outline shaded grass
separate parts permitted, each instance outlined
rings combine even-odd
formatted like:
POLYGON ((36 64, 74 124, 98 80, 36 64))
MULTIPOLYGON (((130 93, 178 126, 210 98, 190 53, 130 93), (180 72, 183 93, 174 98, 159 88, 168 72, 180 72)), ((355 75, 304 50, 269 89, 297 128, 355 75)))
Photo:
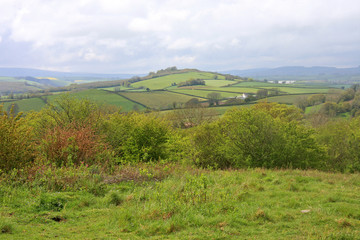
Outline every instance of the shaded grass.
MULTIPOLYGON (((335 174, 316 171, 283 170, 277 171, 260 169, 233 171, 214 171, 186 168, 179 166, 151 165, 130 166, 127 173, 122 170, 114 174, 118 176, 132 175, 137 168, 147 169, 147 173, 157 174, 159 169, 168 173, 159 181, 148 177, 140 181, 115 181, 107 184, 105 195, 98 196, 94 195, 85 190, 73 192, 50 192, 42 188, 9 187, 0 191, 1 212, 1 220, 5 219, 10 226, 15 226, 10 234, 5 233, 0 235, 1 239, 41 239, 58 237, 64 239, 176 239, 353 239, 359 239, 360 230, 360 176, 356 174, 335 174), (41 199, 56 199, 63 203, 63 208, 52 210, 41 208, 41 199)), ((140 175, 145 171, 138 171, 140 175)))

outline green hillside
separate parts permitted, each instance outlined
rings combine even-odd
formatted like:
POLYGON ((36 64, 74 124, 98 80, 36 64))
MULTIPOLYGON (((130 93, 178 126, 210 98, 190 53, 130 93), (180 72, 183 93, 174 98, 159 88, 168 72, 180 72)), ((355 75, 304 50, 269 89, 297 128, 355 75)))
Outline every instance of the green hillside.
MULTIPOLYGON (((171 74, 166 76, 158 77, 138 82, 135 83, 131 85, 132 87, 137 88, 139 87, 150 88, 151 90, 162 89, 169 87, 174 83, 178 84, 178 83, 187 81, 191 79, 204 79, 202 80, 210 79, 214 79, 214 78, 216 74, 205 72, 185 72, 187 73, 183 73, 171 74)), ((224 79, 224 77, 222 76, 218 77, 224 79)))

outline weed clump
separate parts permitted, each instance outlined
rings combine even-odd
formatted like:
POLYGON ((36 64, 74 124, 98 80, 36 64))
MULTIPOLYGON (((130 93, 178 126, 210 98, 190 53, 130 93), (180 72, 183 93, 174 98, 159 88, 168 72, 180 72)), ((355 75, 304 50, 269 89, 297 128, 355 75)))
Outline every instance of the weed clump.
POLYGON ((0 225, 0 232, 3 234, 9 234, 13 233, 14 229, 13 225, 9 223, 4 223, 0 225))
POLYGON ((124 201, 124 197, 119 194, 120 193, 115 192, 111 192, 109 198, 109 203, 114 205, 117 206, 121 205, 124 201))
POLYGON ((40 201, 38 207, 37 205, 37 210, 40 211, 54 211, 58 212, 62 210, 64 208, 67 201, 64 196, 62 196, 58 194, 42 194, 40 198, 40 201))
POLYGON ((340 227, 344 228, 349 227, 353 226, 352 225, 347 219, 343 218, 339 219, 338 218, 337 222, 339 226, 340 227))

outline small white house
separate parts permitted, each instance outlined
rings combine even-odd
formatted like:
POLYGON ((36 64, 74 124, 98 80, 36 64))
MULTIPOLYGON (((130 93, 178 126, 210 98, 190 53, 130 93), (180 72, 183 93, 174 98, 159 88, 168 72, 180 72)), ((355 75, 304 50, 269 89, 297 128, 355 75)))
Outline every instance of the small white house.
POLYGON ((250 94, 244 93, 241 95, 239 95, 235 98, 238 99, 243 99, 243 100, 247 98, 249 95, 250 94))

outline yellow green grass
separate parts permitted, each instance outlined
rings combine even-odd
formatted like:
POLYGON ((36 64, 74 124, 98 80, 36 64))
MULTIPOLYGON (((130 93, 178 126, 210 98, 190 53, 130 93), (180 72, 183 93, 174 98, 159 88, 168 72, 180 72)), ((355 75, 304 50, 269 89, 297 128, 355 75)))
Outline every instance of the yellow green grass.
POLYGON ((9 102, 4 103, 4 109, 8 109, 10 105, 15 104, 17 104, 18 108, 18 111, 22 112, 37 111, 42 110, 40 109, 46 105, 44 101, 39 98, 28 98, 30 99, 25 99, 9 102))
POLYGON ((5 240, 12 239, 155 239, 360 239, 360 174, 342 174, 313 171, 283 170, 267 170, 261 169, 233 171, 214 171, 195 169, 186 169, 177 165, 148 167, 144 165, 127 169, 122 175, 103 177, 102 184, 76 191, 50 191, 43 187, 29 187, 2 183, 0 190, 0 238, 5 240), (144 176, 128 181, 120 180, 128 176, 144 176), (153 171, 160 168, 160 172, 153 171))
MULTIPOLYGON (((203 98, 207 98, 208 94, 212 93, 212 91, 196 89, 176 89, 171 91, 176 92, 178 92, 177 93, 193 95, 199 97, 203 98)), ((240 94, 235 93, 223 92, 218 92, 221 96, 223 98, 230 97, 234 97, 240 94)), ((214 91, 216 92, 218 91, 214 91)))
POLYGON ((220 87, 227 86, 227 85, 236 83, 235 81, 225 80, 205 80, 205 85, 207 86, 216 87, 220 87))
POLYGON ((263 99, 259 100, 259 102, 266 102, 264 101, 271 102, 276 102, 286 104, 292 104, 296 103, 296 101, 300 98, 309 97, 313 95, 314 94, 302 94, 298 95, 286 95, 270 97, 263 99))
MULTIPOLYGON (((329 90, 329 88, 309 88, 291 87, 275 87, 279 90, 283 92, 285 92, 291 94, 298 94, 315 93, 313 94, 320 93, 327 93, 329 90)), ((265 89, 271 89, 271 87, 262 87, 265 89)))
MULTIPOLYGON (((70 93, 70 95, 79 98, 88 99, 93 101, 99 104, 107 104, 119 107, 121 107, 122 111, 130 111, 134 109, 135 108, 140 110, 145 108, 144 107, 119 95, 115 93, 103 90, 91 89, 73 93, 70 93)), ((53 101, 54 100, 60 95, 51 95, 53 96, 49 96, 49 100, 53 101)))
MULTIPOLYGON (((171 108, 174 102, 179 103, 184 103, 195 97, 186 95, 165 91, 151 91, 149 92, 123 92, 120 94, 137 102, 141 103, 145 105, 150 108, 157 109, 171 108)), ((204 100, 206 99, 199 98, 199 100, 204 100)))
POLYGON ((182 73, 169 75, 161 77, 154 78, 134 83, 131 86, 135 88, 140 87, 150 88, 151 90, 162 89, 169 87, 174 83, 178 84, 178 83, 187 81, 191 79, 213 79, 216 74, 205 72, 185 72, 187 73, 182 73))

